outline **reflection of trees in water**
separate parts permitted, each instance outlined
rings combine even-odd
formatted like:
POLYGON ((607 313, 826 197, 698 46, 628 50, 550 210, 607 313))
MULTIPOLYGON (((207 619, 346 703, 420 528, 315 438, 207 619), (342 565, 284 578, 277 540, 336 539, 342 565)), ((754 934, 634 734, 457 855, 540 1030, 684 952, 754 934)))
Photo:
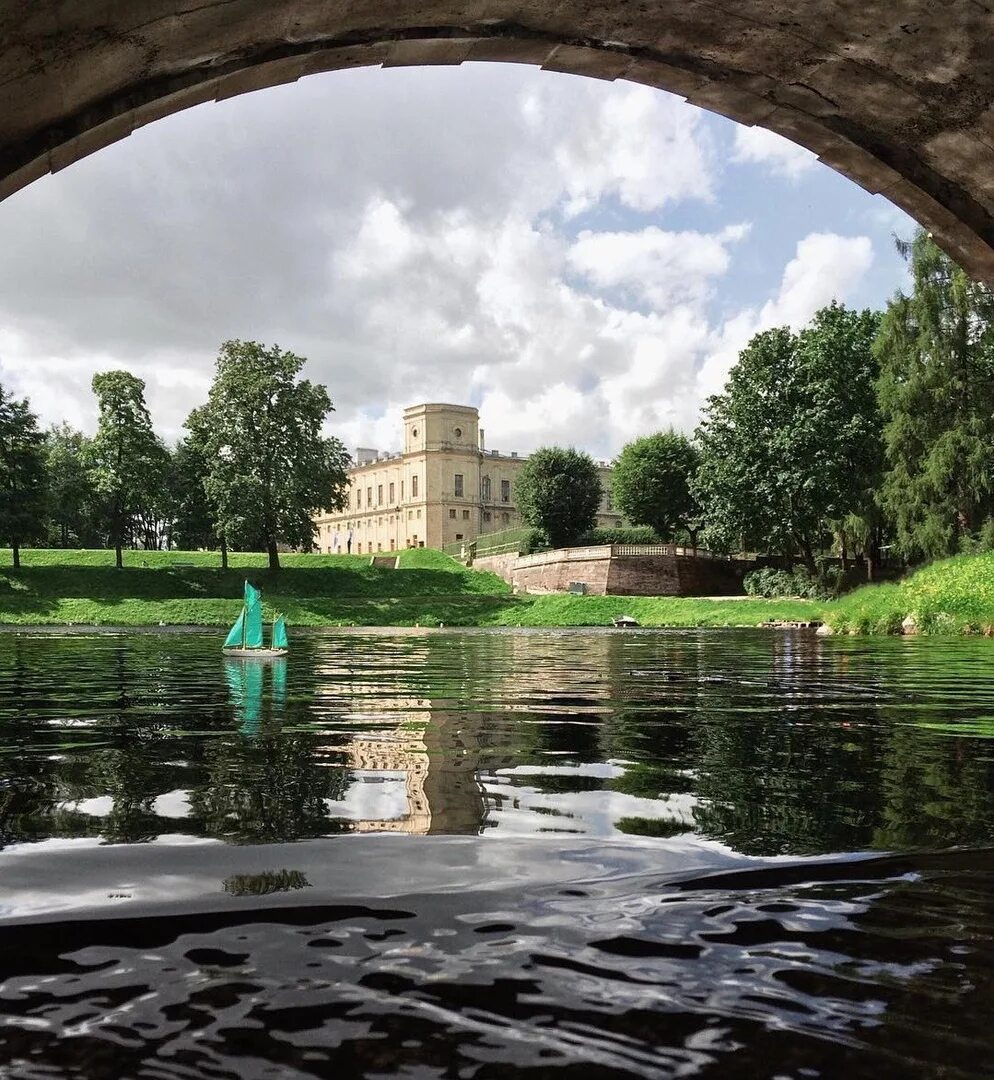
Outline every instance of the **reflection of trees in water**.
POLYGON ((11 641, 14 647, 0 656, 0 685, 35 724, 25 733, 0 707, 0 735, 21 738, 26 752, 0 759, 0 845, 52 836, 98 836, 110 842, 140 842, 169 831, 247 839, 288 839, 338 831, 322 800, 339 798, 349 776, 341 769, 316 767, 313 742, 306 735, 281 735, 287 704, 286 661, 267 671, 265 692, 256 694, 254 676, 249 676, 250 691, 233 711, 214 642, 171 635, 167 640, 151 637, 11 641), (190 812, 179 820, 156 812, 157 798, 176 789, 187 793, 190 812), (65 672, 76 657, 84 680, 77 692, 67 692, 65 672), (88 800, 108 800, 108 805, 87 813, 77 807, 88 800), (24 651, 31 659, 17 679, 11 668, 24 651), (247 735, 234 735, 231 718, 236 715, 247 735), (257 745, 252 745, 252 732, 262 733, 257 745), (55 727, 36 717, 57 719, 55 727))
POLYGON ((346 770, 327 768, 316 761, 312 739, 302 734, 266 733, 255 739, 234 738, 213 740, 204 747, 204 780, 188 793, 191 812, 206 834, 240 843, 282 842, 339 831, 329 815, 325 800, 341 799, 349 778, 346 770))
MULTIPOLYGON (((638 709, 620 710, 604 724, 604 756, 632 760, 625 774, 609 782, 611 788, 644 798, 690 793, 696 800, 692 815, 698 832, 746 853, 763 855, 981 842, 994 835, 994 775, 973 741, 927 737, 907 724, 908 713, 885 703, 903 687, 901 655, 853 655, 843 646, 800 635, 777 638, 741 635, 732 650, 680 643, 663 654, 665 670, 658 664, 634 680, 643 687, 638 709)), ((651 836, 659 828, 649 819, 625 820, 622 830, 651 836)))
POLYGON ((661 836, 688 826, 744 852, 761 854, 973 844, 994 840, 994 770, 985 740, 950 737, 914 726, 920 720, 942 725, 968 714, 981 643, 897 648, 895 643, 827 642, 804 636, 689 634, 666 635, 454 636, 394 640, 378 655, 371 641, 347 651, 303 642, 289 663, 243 666, 236 677, 221 665, 214 642, 179 637, 44 641, 12 638, 0 658, 0 694, 0 732, 8 753, 0 758, 0 845, 52 835, 101 837, 129 843, 172 831, 259 842, 325 834, 348 826, 332 817, 325 801, 341 802, 353 777, 348 767, 406 771, 412 830, 477 833, 515 780, 488 781, 505 766, 624 761, 619 777, 544 775, 526 783, 554 795, 606 788, 640 799, 672 798, 672 815, 661 802, 659 818, 631 816, 615 823, 624 832, 661 836), (179 821, 156 811, 159 795, 186 791, 190 812, 179 821), (110 802, 88 814, 73 808, 98 797, 110 802), (329 719, 337 731, 331 746, 326 732, 329 719))

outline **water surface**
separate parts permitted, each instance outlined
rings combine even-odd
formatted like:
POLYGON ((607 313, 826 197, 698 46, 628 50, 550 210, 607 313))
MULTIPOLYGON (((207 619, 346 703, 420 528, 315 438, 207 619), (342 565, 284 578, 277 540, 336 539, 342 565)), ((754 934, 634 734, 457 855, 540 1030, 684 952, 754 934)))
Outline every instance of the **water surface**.
POLYGON ((274 664, 222 661, 214 634, 0 635, 0 1069, 21 1076, 453 1076, 762 1076, 986 1076, 994 923, 994 645, 986 641, 852 640, 763 632, 516 632, 297 636, 290 659, 274 664))

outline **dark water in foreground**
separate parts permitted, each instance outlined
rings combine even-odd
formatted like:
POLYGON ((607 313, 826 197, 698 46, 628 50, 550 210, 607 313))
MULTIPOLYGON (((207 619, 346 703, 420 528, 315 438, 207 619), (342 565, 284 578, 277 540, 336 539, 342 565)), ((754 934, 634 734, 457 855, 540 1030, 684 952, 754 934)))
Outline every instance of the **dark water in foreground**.
POLYGON ((285 665, 223 664, 214 635, 0 636, 0 1076, 33 1077, 784 1077, 991 1076, 994 981, 994 642, 818 639, 803 633, 724 632, 527 632, 298 638, 285 665))

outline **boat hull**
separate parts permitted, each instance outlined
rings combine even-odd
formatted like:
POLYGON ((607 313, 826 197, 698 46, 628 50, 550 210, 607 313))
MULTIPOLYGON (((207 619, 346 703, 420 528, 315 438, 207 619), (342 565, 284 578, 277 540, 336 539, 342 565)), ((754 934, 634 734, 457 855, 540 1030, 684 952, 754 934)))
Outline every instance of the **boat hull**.
POLYGON ((260 660, 271 660, 288 656, 288 649, 257 648, 234 648, 223 648, 222 652, 225 657, 240 658, 248 658, 260 660))

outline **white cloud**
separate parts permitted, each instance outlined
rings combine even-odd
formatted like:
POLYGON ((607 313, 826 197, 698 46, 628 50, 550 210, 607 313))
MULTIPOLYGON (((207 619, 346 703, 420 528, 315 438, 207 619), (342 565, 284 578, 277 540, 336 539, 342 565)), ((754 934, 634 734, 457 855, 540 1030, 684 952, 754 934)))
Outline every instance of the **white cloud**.
POLYGON ((699 112, 676 98, 648 88, 618 84, 608 93, 589 81, 569 76, 575 96, 566 97, 548 83, 524 101, 523 114, 534 132, 556 133, 551 142, 551 158, 564 182, 565 212, 574 217, 608 195, 616 196, 624 205, 639 211, 649 211, 682 199, 713 199, 713 147, 701 124, 699 112))
POLYGON ((834 296, 852 296, 873 257, 869 240, 811 230, 785 269, 766 256, 764 231, 723 210, 718 197, 730 187, 716 160, 718 120, 660 91, 521 69, 468 65, 462 69, 358 71, 320 77, 171 117, 0 204, 0 345, 2 378, 30 397, 43 418, 92 427, 96 415, 88 385, 94 371, 124 365, 147 380, 152 414, 165 437, 178 436, 186 412, 205 398, 218 345, 229 336, 275 342, 309 358, 308 377, 327 384, 337 408, 328 426, 350 446, 399 447, 401 409, 420 400, 479 404, 490 446, 524 452, 547 442, 572 443, 606 459, 632 436, 661 426, 694 427, 702 398, 721 385, 738 350, 755 331, 782 321, 796 325, 834 296))
POLYGON ((732 161, 742 163, 762 165, 775 174, 794 180, 813 169, 818 160, 814 153, 767 129, 760 127, 748 127, 739 125, 735 130, 732 161))
POLYGON ((567 254, 570 267, 600 289, 622 288, 638 300, 643 300, 660 310, 684 301, 701 302, 709 290, 713 279, 724 274, 730 265, 729 245, 744 238, 750 232, 747 224, 727 226, 715 235, 696 232, 666 232, 655 226, 632 232, 582 232, 567 254))
POLYGON ((758 310, 745 309, 727 320, 715 336, 713 347, 698 371, 692 409, 699 410, 709 395, 721 392, 740 351, 756 333, 778 326, 800 329, 821 308, 835 300, 845 302, 855 294, 874 261, 872 244, 867 236, 846 237, 825 233, 812 233, 798 242, 795 256, 785 267, 778 291, 758 310))

